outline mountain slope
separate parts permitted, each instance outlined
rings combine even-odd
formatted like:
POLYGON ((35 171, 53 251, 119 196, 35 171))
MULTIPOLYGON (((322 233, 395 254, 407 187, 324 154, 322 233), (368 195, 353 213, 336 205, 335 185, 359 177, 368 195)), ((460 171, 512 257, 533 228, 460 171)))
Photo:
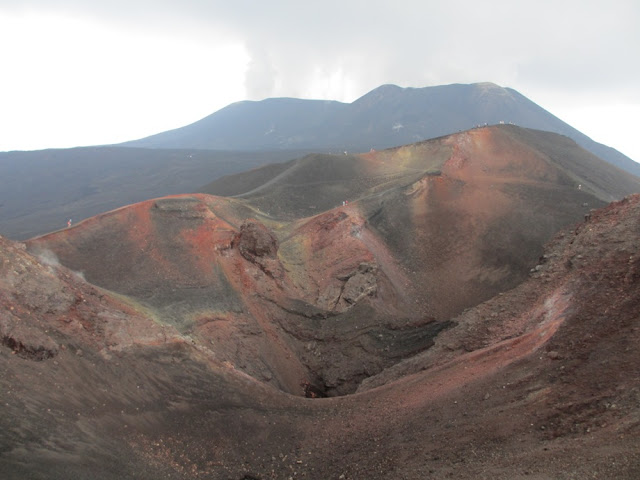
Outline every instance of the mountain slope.
POLYGON ((449 318, 522 282, 541 254, 543 244, 561 228, 583 219, 586 213, 610 199, 640 188, 640 181, 612 167, 559 136, 505 125, 483 128, 402 147, 359 155, 312 155, 277 167, 269 166, 221 183, 251 190, 232 199, 195 194, 146 201, 86 220, 74 227, 28 241, 31 252, 53 251, 64 265, 83 273, 90 282, 131 298, 149 308, 159 320, 206 343, 215 331, 219 355, 250 375, 291 393, 299 392, 301 381, 326 395, 342 395, 353 391, 362 380, 416 352, 430 347, 434 334, 449 326, 449 318), (379 338, 395 338, 394 346, 381 350, 379 338), (263 361, 257 365, 247 360, 259 351, 263 361))
POLYGON ((320 218, 314 221, 328 232, 319 239, 315 228, 308 226, 295 233, 287 246, 282 245, 274 232, 258 221, 249 219, 255 211, 243 202, 201 195, 162 198, 123 208, 85 221, 73 228, 30 240, 29 248, 33 253, 53 252, 65 266, 81 272, 90 282, 125 296, 144 306, 159 321, 192 338, 206 350, 214 349, 216 356, 248 374, 290 393, 303 394, 303 384, 330 395, 350 393, 367 372, 377 372, 413 352, 428 347, 434 334, 446 326, 446 322, 428 327, 434 320, 408 310, 396 297, 404 297, 390 283, 397 277, 393 260, 375 261, 370 245, 385 249, 377 239, 344 238, 352 224, 362 223, 362 218, 320 218), (319 242, 326 242, 331 249, 340 244, 343 250, 336 250, 333 265, 320 264, 327 281, 314 280, 296 271, 295 264, 305 260, 301 253, 283 257, 279 252, 319 242), (375 335, 390 335, 397 339, 395 345, 383 351, 375 346, 375 335), (362 349, 358 365, 351 362, 353 352, 362 349))
MULTIPOLYGON (((293 99, 271 99, 260 102, 243 102, 231 105, 192 125, 125 145, 154 148, 95 147, 31 152, 0 152, 0 233, 13 239, 24 239, 63 227, 70 217, 75 222, 117 207, 155 197, 196 191, 203 185, 218 178, 269 163, 286 161, 311 152, 359 152, 411 143, 481 125, 503 121, 566 135, 600 157, 636 175, 640 175, 640 166, 609 147, 595 143, 513 90, 490 84, 475 84, 406 89, 386 84, 350 104, 293 99), (233 149, 237 151, 197 150, 204 149, 233 149)), ((224 189, 221 194, 231 194, 224 189)))
POLYGON ((590 477, 634 479, 640 474, 638 349, 640 286, 640 196, 635 195, 595 211, 608 198, 639 187, 637 180, 587 153, 563 137, 507 125, 476 129, 416 144, 358 155, 314 155, 233 178, 228 187, 247 191, 233 198, 199 194, 171 196, 129 205, 19 245, 0 238, 0 468, 5 478, 149 478, 374 478, 541 478, 590 477), (556 235, 545 251, 542 244, 556 235))
POLYGON ((566 137, 506 125, 478 129, 412 145, 359 155, 314 155, 283 165, 275 171, 272 167, 252 171, 250 187, 239 174, 213 183, 203 190, 214 194, 221 188, 259 209, 264 217, 291 221, 334 208, 348 212, 357 212, 364 220, 364 229, 383 239, 414 283, 424 288, 420 303, 429 304, 432 297, 439 299, 427 309, 430 316, 445 318, 520 281, 541 253, 541 247, 558 229, 580 219, 593 208, 630 193, 640 191, 640 180, 614 168, 580 148, 566 137), (263 171, 262 184, 257 181, 263 171), (345 200, 349 207, 340 207, 345 200))
POLYGON ((194 191, 207 181, 268 163, 289 160, 307 152, 229 152, 189 150, 165 150, 117 147, 87 147, 81 148, 37 151, 0 153, 0 233, 10 238, 24 239, 65 227, 69 217, 75 222, 128 204, 160 196, 194 191))
POLYGON ((261 384, 216 358, 217 346, 208 349, 166 325, 161 327, 134 305, 86 283, 66 268, 42 261, 0 237, 0 326, 2 330, 0 392, 0 465, 5 479, 120 478, 373 478, 593 478, 636 479, 640 473, 640 430, 638 352, 640 289, 640 196, 636 195, 593 213, 590 219, 558 235, 545 251, 542 264, 524 284, 454 318, 454 326, 437 336, 434 347, 377 376, 384 385, 344 397, 314 400, 290 396, 261 384), (128 328, 128 335, 112 335, 128 328))
MULTIPOLYGON (((378 189, 392 181, 398 180, 403 183, 403 177, 429 172, 437 175, 455 147, 447 143, 455 142, 442 138, 380 151, 371 151, 365 154, 338 155, 332 154, 311 154, 303 158, 280 164, 272 164, 218 179, 200 189, 202 193, 250 198, 259 206, 261 198, 271 197, 280 200, 281 205, 277 206, 285 215, 302 216, 312 212, 314 203, 327 202, 323 207, 315 206, 320 210, 334 207, 340 204, 342 200, 359 198, 370 188, 378 189), (307 203, 302 206, 292 197, 304 195, 307 203), (330 186, 337 193, 333 198, 322 190, 330 186), (312 193, 314 188, 319 189, 319 194, 312 193)), ((547 132, 506 125, 497 125, 473 130, 448 137, 452 139, 473 138, 480 140, 484 135, 489 141, 477 143, 477 152, 487 158, 494 152, 498 155, 511 155, 516 162, 521 149, 526 152, 535 151, 535 155, 562 171, 575 187, 579 185, 604 201, 610 201, 638 191, 639 179, 605 162, 581 148, 568 138, 547 132)), ((530 173, 522 171, 522 177, 530 173)))
POLYGON ((500 87, 491 83, 479 83, 468 85, 458 84, 420 88, 402 88, 392 85, 384 85, 372 91, 350 104, 335 102, 283 98, 252 102, 235 103, 199 121, 185 127, 127 143, 125 145, 155 148, 190 148, 231 150, 310 149, 321 151, 365 151, 407 144, 468 129, 478 125, 512 123, 525 127, 553 132, 568 136, 585 148, 609 162, 636 175, 640 175, 640 165, 612 148, 599 144, 551 114, 513 89, 500 87))

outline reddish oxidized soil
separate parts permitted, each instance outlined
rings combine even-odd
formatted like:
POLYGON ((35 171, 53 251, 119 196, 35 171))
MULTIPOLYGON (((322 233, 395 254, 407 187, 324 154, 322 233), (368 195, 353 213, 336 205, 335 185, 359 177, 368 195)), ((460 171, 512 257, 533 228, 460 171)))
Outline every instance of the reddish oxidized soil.
MULTIPOLYGON (((640 478, 640 357, 635 347, 640 339, 640 195, 609 206, 553 238, 543 253, 542 245, 560 226, 576 220, 597 201, 518 137, 506 137, 491 129, 482 129, 416 146, 362 155, 358 173, 371 169, 383 177, 366 177, 368 191, 345 206, 289 222, 266 214, 254 200, 192 195, 157 199, 95 217, 71 229, 30 241, 28 249, 0 238, 0 406, 0 465, 6 478, 168 478, 257 479, 278 478, 408 479, 423 478, 640 478), (68 268, 84 274, 94 287, 68 268)), ((260 201, 285 209, 287 205, 263 193, 260 201)))
MULTIPOLYGON (((3 242, 3 279, 15 278, 11 291, 24 292, 46 272, 76 296, 83 294, 82 308, 56 300, 59 310, 41 315, 46 302, 37 296, 29 305, 43 319, 37 335, 8 329, 4 333, 50 349, 47 338, 58 346, 52 358, 38 359, 15 347, 2 349, 4 426, 2 463, 13 479, 28 471, 35 478, 74 476, 158 478, 466 478, 636 478, 639 472, 640 378, 638 353, 640 286, 640 195, 595 213, 589 221, 557 237, 547 249, 543 262, 527 282, 455 318, 456 326, 438 336, 434 347, 369 380, 358 394, 332 399, 304 399, 279 392, 216 360, 215 355, 174 336, 156 346, 146 345, 135 330, 136 344, 113 338, 91 325, 113 301, 108 294, 86 286, 61 267, 40 266, 36 260, 7 241, 3 242), (70 317, 84 323, 82 336, 65 320, 70 317), (104 463, 105 455, 118 455, 120 462, 104 463), (42 441, 48 444, 49 455, 40 454, 42 441), (377 379, 385 385, 370 390, 377 379)), ((3 320, 12 307, 20 321, 28 321, 24 299, 4 293, 3 320)), ((127 319, 141 328, 146 320, 125 309, 127 319)))

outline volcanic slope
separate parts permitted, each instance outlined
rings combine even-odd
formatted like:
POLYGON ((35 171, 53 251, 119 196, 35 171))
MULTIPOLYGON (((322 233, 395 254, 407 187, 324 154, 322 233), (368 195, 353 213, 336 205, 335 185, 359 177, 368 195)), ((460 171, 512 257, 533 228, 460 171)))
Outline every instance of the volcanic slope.
POLYGON ((129 204, 151 198, 194 191, 203 184, 203 179, 212 179, 272 162, 280 162, 298 157, 308 152, 234 152, 191 150, 162 150, 103 146, 23 152, 0 152, 0 233, 9 238, 22 240, 64 227, 69 217, 75 222, 129 204))
POLYGON ((480 125, 507 123, 512 122, 520 126, 553 132, 568 136, 588 150, 607 161, 636 175, 640 175, 640 165, 614 149, 597 143, 514 90, 486 82, 471 84, 456 84, 419 88, 403 88, 393 85, 382 85, 349 104, 332 101, 306 100, 290 98, 272 98, 257 102, 247 101, 234 103, 190 125, 124 144, 138 147, 240 150, 309 149, 316 151, 365 151, 371 148, 382 149, 458 132, 480 125))
MULTIPOLYGON (((173 326, 202 347, 215 352, 217 356, 249 374, 289 392, 302 395, 310 388, 333 394, 352 392, 361 379, 407 356, 431 345, 433 336, 442 326, 427 318, 414 316, 410 327, 405 327, 406 319, 394 305, 394 291, 364 242, 343 232, 354 221, 346 219, 337 230, 349 252, 341 255, 339 264, 326 268, 334 282, 321 293, 326 297, 327 308, 320 308, 304 300, 315 290, 307 283, 296 284, 277 255, 278 239, 264 225, 255 221, 242 221, 253 213, 243 202, 202 195, 163 198, 141 203, 90 219, 73 228, 34 240, 29 244, 32 252, 56 255, 62 263, 84 274, 89 281, 135 300, 148 309, 159 322, 173 326), (398 340, 395 346, 382 351, 378 335, 387 335, 398 340), (350 311, 361 297, 376 293, 375 297, 350 311), (419 326, 430 323, 435 325, 418 330, 419 326)), ((299 235, 299 243, 311 245, 310 231, 299 235)), ((323 241, 336 241, 328 234, 323 241)))
POLYGON ((10 238, 22 240, 63 227, 70 217, 75 222, 120 206, 154 197, 193 192, 205 182, 267 163, 290 160, 310 152, 356 152, 393 147, 464 130, 474 126, 513 121, 518 125, 567 135, 597 156, 636 175, 640 175, 640 165, 614 149, 595 142, 513 90, 488 83, 469 85, 450 85, 422 88, 402 88, 391 85, 381 86, 350 104, 298 99, 268 99, 258 102, 241 102, 231 105, 192 125, 127 144, 136 148, 108 146, 21 152, 0 152, 0 233, 10 238))
POLYGON ((433 347, 364 382, 359 393, 343 397, 311 400, 287 394, 249 377, 174 328, 155 319, 137 303, 91 285, 66 268, 56 265, 51 255, 35 258, 21 246, 0 238, 0 326, 2 330, 0 390, 0 466, 4 479, 115 478, 223 479, 311 478, 376 479, 452 478, 468 479, 565 478, 602 478, 637 479, 640 472, 640 357, 636 346, 640 338, 640 195, 634 195, 592 213, 589 219, 557 235, 547 247, 536 270, 523 284, 455 317, 451 327, 437 336, 433 347))
POLYGON ((32 253, 52 251, 66 267, 82 272, 89 282, 131 298, 145 307, 162 323, 170 325, 249 375, 293 394, 342 395, 353 392, 362 380, 431 346, 435 335, 449 326, 451 317, 521 282, 542 253, 542 246, 558 229, 582 219, 592 206, 604 205, 603 199, 640 189, 639 180, 613 168, 562 137, 507 126, 479 129, 413 145, 355 156, 308 156, 283 168, 267 168, 265 182, 256 188, 257 171, 239 185, 255 187, 234 199, 195 194, 147 201, 84 221, 75 227, 28 241, 32 253))
MULTIPOLYGON (((358 155, 312 155, 286 164, 287 169, 263 168, 248 173, 253 182, 246 182, 243 175, 227 177, 204 187, 203 192, 218 194, 220 190, 250 203, 267 218, 286 219, 293 225, 282 237, 280 254, 283 258, 296 247, 289 234, 309 215, 319 211, 329 211, 308 220, 311 226, 329 215, 358 219, 352 235, 372 235, 382 241, 400 269, 420 292, 412 295, 414 306, 439 319, 445 319, 521 281, 540 255, 543 244, 559 229, 582 218, 591 209, 640 190, 640 179, 609 165, 576 145, 571 139, 554 134, 504 125, 477 129, 411 145, 358 155), (261 185, 257 180, 264 173, 261 185)), ((309 257, 298 264, 314 273, 313 258, 309 257)), ((330 249, 324 249, 318 257, 322 262, 330 249)))

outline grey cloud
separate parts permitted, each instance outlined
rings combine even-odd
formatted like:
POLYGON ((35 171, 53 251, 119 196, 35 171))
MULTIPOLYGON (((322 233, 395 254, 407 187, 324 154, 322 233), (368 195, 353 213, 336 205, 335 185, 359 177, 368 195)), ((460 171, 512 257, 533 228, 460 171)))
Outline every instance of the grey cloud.
POLYGON ((275 88, 277 72, 273 65, 268 52, 262 48, 258 47, 249 50, 251 55, 251 59, 245 77, 245 87, 249 98, 256 99, 261 99, 273 96, 275 92, 275 88))
POLYGON ((1 9, 48 9, 52 12, 89 16, 117 25, 123 24, 145 32, 198 36, 202 41, 216 42, 225 37, 244 44, 251 57, 246 76, 247 93, 252 99, 273 95, 302 95, 317 72, 340 72, 362 87, 361 93, 382 83, 396 83, 406 86, 422 86, 430 84, 487 80, 517 88, 519 84, 533 87, 593 91, 600 89, 620 89, 632 95, 639 90, 640 58, 637 51, 640 44, 640 4, 634 0, 614 0, 609 2, 568 0, 562 2, 542 0, 533 4, 503 0, 469 1, 461 0, 439 1, 329 0, 320 3, 285 0, 271 2, 200 0, 113 0, 109 2, 80 0, 4 0, 1 9))

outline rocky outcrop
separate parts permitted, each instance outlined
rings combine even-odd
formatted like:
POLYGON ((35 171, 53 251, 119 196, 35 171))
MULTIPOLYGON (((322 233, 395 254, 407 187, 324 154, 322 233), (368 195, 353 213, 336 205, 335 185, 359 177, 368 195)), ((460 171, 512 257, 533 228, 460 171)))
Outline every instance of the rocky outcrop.
POLYGON ((348 277, 344 286, 340 300, 347 305, 353 305, 366 296, 371 296, 375 294, 377 290, 377 282, 376 278, 377 270, 377 265, 370 263, 362 263, 352 275, 348 277))
POLYGON ((277 256, 278 246, 278 241, 271 231, 265 226, 255 220, 249 219, 244 222, 232 242, 232 247, 237 249, 242 256, 247 260, 259 266, 265 274, 275 279, 282 279, 284 275, 283 269, 277 256))
POLYGON ((330 284, 328 288, 319 296, 317 303, 328 310, 340 313, 346 312, 348 310, 361 300, 366 297, 375 295, 378 287, 377 282, 377 278, 378 268, 376 264, 364 262, 359 265, 357 269, 345 275, 337 277, 337 282, 330 284))
POLYGON ((242 225, 239 232, 233 240, 233 246, 239 250, 243 257, 250 261, 254 261, 259 257, 269 257, 273 258, 277 255, 278 243, 274 235, 262 224, 254 220, 247 220, 242 225))
POLYGON ((40 361, 48 359, 57 355, 60 346, 48 335, 43 330, 20 321, 20 319, 6 312, 0 313, 0 343, 11 349, 13 353, 23 358, 33 360, 40 361))
POLYGON ((154 202, 153 207, 156 212, 175 216, 182 219, 201 219, 206 217, 206 210, 201 202, 196 197, 184 196, 182 197, 169 197, 158 199, 154 202))

